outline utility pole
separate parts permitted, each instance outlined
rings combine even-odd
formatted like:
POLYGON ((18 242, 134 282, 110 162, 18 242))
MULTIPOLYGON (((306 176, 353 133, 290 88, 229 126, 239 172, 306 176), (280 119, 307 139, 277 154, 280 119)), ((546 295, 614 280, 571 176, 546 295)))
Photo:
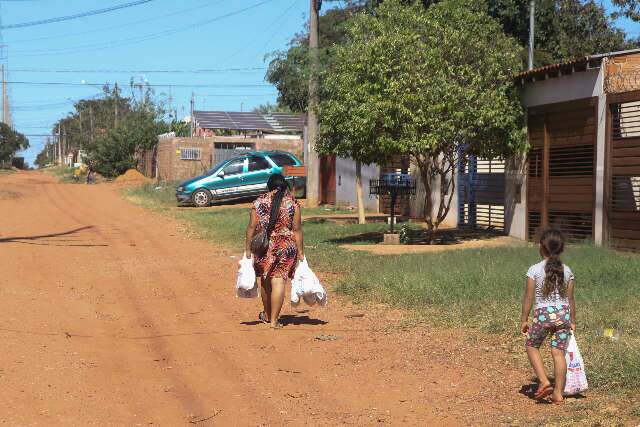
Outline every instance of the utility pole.
POLYGON ((2 83, 2 122, 8 125, 7 121, 7 117, 6 88, 5 69, 4 64, 1 65, 2 83))
POLYGON ((193 138, 194 134, 194 93, 192 92, 190 103, 190 137, 193 138))
POLYGON ((60 166, 62 163, 62 155, 61 138, 60 125, 58 125, 57 138, 58 158, 57 162, 60 166))
POLYGON ((311 69, 309 83, 309 94, 307 120, 307 151, 305 154, 305 161, 307 169, 307 183, 306 206, 311 207, 317 207, 319 204, 319 179, 320 173, 319 166, 319 157, 315 149, 316 141, 318 137, 318 122, 316 111, 318 100, 319 46, 319 31, 318 24, 319 16, 322 0, 310 0, 310 17, 309 50, 311 69))
POLYGON ((115 114, 114 127, 115 129, 118 125, 118 85, 116 81, 114 90, 115 94, 115 108, 114 106, 115 114))
POLYGON ((535 33, 535 0, 529 0, 529 33, 528 66, 528 70, 532 70, 534 67, 534 55, 535 33))

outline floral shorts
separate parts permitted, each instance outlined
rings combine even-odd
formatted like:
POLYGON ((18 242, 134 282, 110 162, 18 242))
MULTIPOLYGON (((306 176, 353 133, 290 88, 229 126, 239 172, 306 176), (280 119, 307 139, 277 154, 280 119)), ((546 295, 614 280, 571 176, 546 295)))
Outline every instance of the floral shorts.
POLYGON ((534 309, 533 322, 527 337, 525 346, 539 348, 547 336, 551 334, 550 346, 555 349, 566 350, 570 336, 571 336, 570 311, 568 306, 551 306, 534 309))

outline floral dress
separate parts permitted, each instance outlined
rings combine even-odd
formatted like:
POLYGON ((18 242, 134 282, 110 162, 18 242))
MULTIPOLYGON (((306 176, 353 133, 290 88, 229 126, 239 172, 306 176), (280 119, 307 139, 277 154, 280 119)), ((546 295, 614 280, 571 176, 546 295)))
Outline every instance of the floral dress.
MULTIPOLYGON (((287 279, 293 278, 297 259, 297 248, 293 231, 293 221, 295 212, 299 205, 297 201, 288 190, 283 197, 278 214, 278 218, 270 235, 268 251, 263 257, 255 257, 254 266, 257 276, 287 279)), ((272 191, 261 196, 255 201, 253 207, 256 211, 259 222, 258 229, 266 229, 269 223, 272 201, 276 191, 272 191)))

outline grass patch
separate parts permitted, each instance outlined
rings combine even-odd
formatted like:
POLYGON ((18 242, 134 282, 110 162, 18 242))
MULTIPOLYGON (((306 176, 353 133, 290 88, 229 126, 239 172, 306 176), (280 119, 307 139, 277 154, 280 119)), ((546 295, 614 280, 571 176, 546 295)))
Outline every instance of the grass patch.
POLYGON ((44 169, 43 170, 57 178, 60 182, 65 183, 84 183, 86 180, 86 173, 81 174, 80 179, 76 182, 73 177, 74 168, 63 166, 57 166, 44 169))
MULTIPOLYGON (((370 243, 387 228, 387 224, 343 225, 327 222, 304 222, 306 252, 314 268, 326 273, 337 273, 336 289, 357 301, 374 300, 414 310, 432 324, 454 327, 474 328, 501 335, 522 346, 518 333, 520 302, 527 268, 539 260, 537 249, 531 246, 471 249, 433 253, 382 256, 341 249, 340 243, 370 243)), ((591 386, 605 390, 625 392, 640 389, 640 331, 638 324, 640 313, 640 257, 591 246, 570 245, 562 259, 575 271, 577 282, 576 295, 578 327, 577 336, 585 362, 591 386), (603 327, 613 327, 622 330, 620 342, 596 337, 596 331, 603 327)), ((244 245, 244 234, 249 215, 246 209, 227 207, 219 209, 175 209, 174 191, 172 187, 156 189, 153 185, 126 190, 128 197, 139 204, 186 221, 203 237, 241 251, 244 245)))

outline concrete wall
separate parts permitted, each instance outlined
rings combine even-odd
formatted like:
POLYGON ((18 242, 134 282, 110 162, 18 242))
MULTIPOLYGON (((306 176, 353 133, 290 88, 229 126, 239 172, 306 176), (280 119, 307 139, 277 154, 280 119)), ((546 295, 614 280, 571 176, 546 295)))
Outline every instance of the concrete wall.
MULTIPOLYGON (((336 205, 357 206, 357 202, 355 178, 355 162, 351 159, 337 157, 336 162, 336 205)), ((369 196, 369 181, 373 179, 378 179, 380 174, 380 168, 376 165, 363 165, 362 170, 363 190, 365 209, 374 212, 378 212, 378 201, 376 196, 369 196)))
MULTIPOLYGON (((420 176, 417 165, 411 163, 410 171, 412 178, 416 180, 416 196, 410 199, 411 217, 414 218, 425 218, 425 198, 426 194, 424 185, 420 176)), ((450 209, 440 227, 458 227, 458 202, 457 191, 454 191, 450 197, 451 201, 450 209)), ((433 215, 437 214, 440 201, 440 185, 439 179, 433 184, 432 193, 432 199, 434 204, 433 215)))
POLYGON ((527 171, 526 156, 516 156, 506 161, 505 174, 505 233, 511 236, 525 241, 527 237, 527 207, 526 203, 527 197, 527 171))
POLYGON ((603 76, 600 69, 593 69, 582 72, 577 72, 573 74, 551 78, 526 84, 522 94, 523 103, 526 108, 531 107, 557 103, 589 98, 601 95, 603 91, 603 76))

